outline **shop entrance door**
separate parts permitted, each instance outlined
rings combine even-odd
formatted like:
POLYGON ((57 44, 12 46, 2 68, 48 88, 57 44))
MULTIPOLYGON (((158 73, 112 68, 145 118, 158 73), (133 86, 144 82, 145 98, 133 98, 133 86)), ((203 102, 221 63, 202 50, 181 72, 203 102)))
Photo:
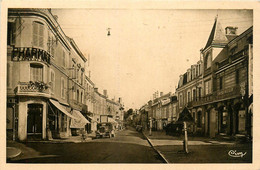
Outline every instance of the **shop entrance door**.
POLYGON ((28 139, 41 139, 42 137, 42 119, 43 105, 39 104, 28 104, 27 121, 27 135, 28 139))

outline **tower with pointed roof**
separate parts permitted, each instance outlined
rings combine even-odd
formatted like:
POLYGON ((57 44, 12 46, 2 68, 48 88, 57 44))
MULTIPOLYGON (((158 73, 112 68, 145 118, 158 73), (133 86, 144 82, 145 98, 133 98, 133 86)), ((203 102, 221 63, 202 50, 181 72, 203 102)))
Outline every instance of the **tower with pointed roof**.
POLYGON ((209 70, 210 70, 212 63, 212 62, 218 55, 222 50, 228 42, 228 38, 226 37, 225 32, 221 25, 221 24, 218 19, 218 16, 216 16, 212 29, 207 42, 205 46, 201 51, 203 57, 204 63, 204 71, 209 70))

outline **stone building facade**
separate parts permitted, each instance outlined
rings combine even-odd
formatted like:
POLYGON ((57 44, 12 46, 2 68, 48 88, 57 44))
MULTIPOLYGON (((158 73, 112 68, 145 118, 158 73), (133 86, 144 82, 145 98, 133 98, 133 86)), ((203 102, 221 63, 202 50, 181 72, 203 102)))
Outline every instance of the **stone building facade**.
POLYGON ((249 60, 252 56, 253 43, 252 39, 253 35, 253 27, 251 27, 239 35, 236 34, 236 27, 228 27, 224 30, 218 20, 216 19, 205 47, 201 50, 201 54, 199 62, 201 66, 195 65, 195 67, 200 69, 194 73, 192 70, 194 66, 188 69, 186 73, 180 76, 179 84, 176 90, 179 105, 178 112, 182 111, 183 107, 188 107, 195 121, 193 132, 203 135, 214 137, 217 135, 228 135, 235 136, 244 135, 251 136, 252 121, 251 120, 252 114, 250 115, 248 111, 249 99, 248 89, 253 87, 249 85, 249 72, 251 65, 249 66, 249 60))

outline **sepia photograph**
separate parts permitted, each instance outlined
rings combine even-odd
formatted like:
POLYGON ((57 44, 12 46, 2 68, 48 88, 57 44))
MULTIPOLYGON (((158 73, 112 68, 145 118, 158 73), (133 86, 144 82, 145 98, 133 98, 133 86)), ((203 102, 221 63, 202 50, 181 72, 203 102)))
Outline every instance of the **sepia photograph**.
POLYGON ((6 79, 1 79, 5 86, 3 113, 5 136, 4 141, 6 153, 5 160, 6 165, 63 164, 169 164, 253 164, 253 142, 254 138, 253 127, 253 75, 254 37, 255 11, 251 8, 191 8, 181 9, 170 6, 139 6, 135 3, 131 6, 109 6, 51 7, 45 6, 7 7, 4 21, 6 26, 4 46, 6 52, 0 56, 5 57, 6 79))

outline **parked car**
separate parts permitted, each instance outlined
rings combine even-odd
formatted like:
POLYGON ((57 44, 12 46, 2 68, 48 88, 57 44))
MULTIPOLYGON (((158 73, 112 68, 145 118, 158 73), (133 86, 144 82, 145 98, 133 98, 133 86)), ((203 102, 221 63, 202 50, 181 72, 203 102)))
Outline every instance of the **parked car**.
POLYGON ((141 132, 142 130, 142 125, 136 125, 136 131, 141 132))
POLYGON ((180 136, 182 133, 183 128, 183 124, 181 123, 172 122, 168 124, 167 124, 165 128, 166 134, 167 135, 169 135, 180 136))
POLYGON ((114 137, 115 137, 115 132, 114 127, 112 123, 98 123, 97 125, 96 138, 109 137, 109 138, 114 137))

